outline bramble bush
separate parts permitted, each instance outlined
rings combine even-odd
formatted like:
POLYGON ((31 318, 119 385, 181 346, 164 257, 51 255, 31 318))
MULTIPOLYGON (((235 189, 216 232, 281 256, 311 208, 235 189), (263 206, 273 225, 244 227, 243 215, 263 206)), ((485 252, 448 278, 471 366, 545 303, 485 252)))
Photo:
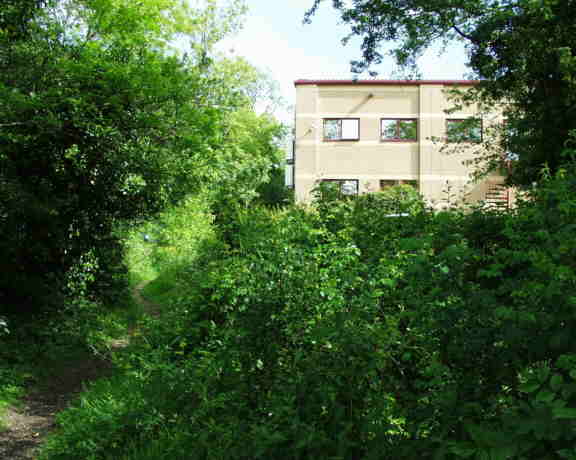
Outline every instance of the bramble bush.
POLYGON ((140 342, 117 359, 124 373, 115 383, 102 383, 84 396, 82 402, 61 416, 62 429, 45 447, 43 459, 101 458, 152 459, 443 459, 576 459, 576 347, 571 334, 575 326, 576 176, 568 170, 544 179, 528 198, 512 211, 451 209, 434 214, 411 192, 394 191, 344 200, 321 198, 315 209, 291 207, 276 211, 257 207, 236 210, 235 219, 225 230, 227 247, 211 239, 179 275, 178 288, 160 320, 151 318, 140 342))

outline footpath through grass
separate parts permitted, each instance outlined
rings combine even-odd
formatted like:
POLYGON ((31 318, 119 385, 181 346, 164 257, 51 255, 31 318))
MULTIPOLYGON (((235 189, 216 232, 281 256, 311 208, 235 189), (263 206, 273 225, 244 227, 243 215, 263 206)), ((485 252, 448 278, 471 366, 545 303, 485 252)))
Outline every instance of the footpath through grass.
POLYGON ((125 342, 130 332, 141 321, 142 309, 129 295, 119 297, 118 305, 106 308, 91 304, 69 315, 56 318, 38 318, 33 321, 18 323, 15 319, 8 323, 9 327, 0 339, 1 344, 0 351, 0 458, 13 460, 36 458, 38 450, 48 435, 54 431, 58 414, 79 398, 83 391, 98 379, 111 377, 117 372, 112 355, 116 344, 125 342))

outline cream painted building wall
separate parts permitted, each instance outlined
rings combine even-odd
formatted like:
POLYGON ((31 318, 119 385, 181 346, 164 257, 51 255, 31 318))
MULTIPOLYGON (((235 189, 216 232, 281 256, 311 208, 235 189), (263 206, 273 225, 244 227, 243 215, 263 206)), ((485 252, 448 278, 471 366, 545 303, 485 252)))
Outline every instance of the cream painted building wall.
MULTIPOLYGON (((346 180, 357 181, 359 193, 376 191, 391 181, 416 181, 420 193, 426 198, 439 205, 446 201, 449 188, 452 195, 467 192, 468 201, 484 200, 491 183, 501 183, 504 178, 495 176, 480 184, 475 184, 470 181, 471 168, 463 163, 473 158, 478 149, 477 143, 456 153, 449 153, 442 149, 446 135, 446 119, 466 119, 477 115, 475 107, 467 107, 447 115, 445 111, 453 106, 447 92, 456 86, 461 89, 469 88, 476 83, 472 81, 337 81, 299 80, 295 82, 296 96, 294 159, 294 184, 297 201, 309 201, 314 187, 321 180, 346 180), (416 119, 417 133, 415 140, 383 140, 381 136, 381 119, 416 119), (358 140, 325 140, 324 125, 326 119, 360 119, 358 140)), ((481 119, 484 127, 499 120, 495 117, 481 119)))

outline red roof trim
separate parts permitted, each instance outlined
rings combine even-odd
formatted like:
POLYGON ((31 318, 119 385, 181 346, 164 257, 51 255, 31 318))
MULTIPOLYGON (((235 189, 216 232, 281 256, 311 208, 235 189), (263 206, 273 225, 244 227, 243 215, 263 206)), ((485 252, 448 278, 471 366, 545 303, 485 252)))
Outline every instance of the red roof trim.
POLYGON ((475 85, 479 84, 479 80, 355 80, 315 80, 299 79, 294 82, 294 86, 303 85, 369 85, 392 86, 400 86, 439 85, 475 85))

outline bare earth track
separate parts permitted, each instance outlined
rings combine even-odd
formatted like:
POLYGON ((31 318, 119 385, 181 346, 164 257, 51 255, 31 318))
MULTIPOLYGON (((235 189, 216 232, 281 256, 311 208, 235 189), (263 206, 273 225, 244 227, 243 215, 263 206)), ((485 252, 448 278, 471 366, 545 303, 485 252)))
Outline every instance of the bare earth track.
MULTIPOLYGON (((42 442, 49 433, 56 428, 56 414, 66 408, 82 391, 86 383, 107 375, 112 371, 111 362, 102 358, 92 357, 88 359, 77 360, 66 365, 65 370, 52 377, 38 389, 32 390, 25 397, 21 408, 9 407, 0 424, 0 460, 27 460, 34 459, 42 442)), ((143 282, 134 289, 133 296, 142 307, 144 312, 151 315, 159 315, 159 307, 142 296, 142 290, 148 282, 143 282)), ((114 348, 123 348, 129 344, 129 339, 119 339, 110 345, 114 348)))
POLYGON ((25 397, 21 408, 9 408, 2 423, 7 429, 0 432, 0 459, 7 460, 33 459, 42 441, 56 426, 55 415, 66 407, 82 390, 85 383, 105 375, 111 370, 110 363, 101 359, 95 358, 87 360, 76 361, 69 364, 64 372, 49 379, 43 387, 29 392, 25 397))

